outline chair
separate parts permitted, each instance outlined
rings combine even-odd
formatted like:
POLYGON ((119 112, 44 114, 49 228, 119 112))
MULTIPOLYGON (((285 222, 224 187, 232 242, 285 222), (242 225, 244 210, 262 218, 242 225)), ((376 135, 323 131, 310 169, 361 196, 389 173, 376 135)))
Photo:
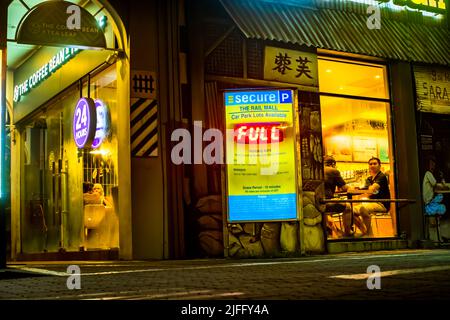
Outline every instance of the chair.
MULTIPOLYGON (((334 223, 336 220, 337 219, 339 223, 339 227, 340 231, 334 230, 332 227, 331 231, 333 231, 337 233, 343 233, 343 212, 325 212, 326 220, 328 222, 330 218, 333 225, 334 227, 334 223)), ((328 226, 327 224, 327 228, 328 230, 328 226)), ((330 236, 332 235, 327 235, 330 236)))
MULTIPOLYGON (((438 243, 441 243, 440 232, 440 219, 441 215, 437 214, 433 214, 435 215, 426 215, 427 218, 435 218, 436 232, 437 239, 438 243)), ((428 228, 428 240, 432 240, 430 238, 430 234, 429 229, 431 228, 428 228)), ((429 222, 428 225, 429 226, 431 226, 429 222)))

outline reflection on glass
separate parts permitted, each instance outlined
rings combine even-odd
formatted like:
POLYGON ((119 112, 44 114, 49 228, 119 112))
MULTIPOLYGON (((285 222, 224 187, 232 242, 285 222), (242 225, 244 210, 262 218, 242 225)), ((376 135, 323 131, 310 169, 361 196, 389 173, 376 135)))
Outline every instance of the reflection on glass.
MULTIPOLYGON (((118 248, 118 219, 115 202, 117 201, 118 187, 116 164, 117 164, 117 144, 116 125, 112 124, 101 145, 95 150, 78 150, 73 139, 71 127, 73 111, 79 97, 79 92, 75 88, 46 106, 46 111, 27 123, 21 132, 22 142, 22 173, 23 181, 21 195, 21 248, 23 253, 54 252, 59 250, 76 251, 83 249, 101 249, 118 248), (87 184, 96 185, 96 189, 92 191, 91 203, 86 204, 87 184), (93 200, 98 195, 98 204, 93 200)), ((115 65, 106 70, 91 79, 91 97, 101 99, 109 109, 110 116, 114 119, 116 112, 116 94, 115 65)))
POLYGON ((321 92, 345 95, 376 98, 388 98, 388 93, 386 69, 382 66, 356 62, 343 62, 342 60, 327 58, 321 58, 318 60, 319 74, 319 87, 321 92))
MULTIPOLYGON (((322 128, 325 155, 331 155, 336 161, 336 166, 347 185, 362 188, 369 174, 368 160, 372 157, 378 157, 381 161, 381 171, 388 176, 391 198, 395 198, 394 193, 394 176, 392 170, 392 151, 390 142, 389 103, 335 97, 321 96, 322 128)), ((394 237, 396 232, 395 217, 395 206, 391 206, 390 212, 371 214, 373 237, 394 237)), ((329 229, 329 239, 338 239, 343 237, 344 214, 340 213, 327 214, 329 229)), ((361 235, 363 231, 356 229, 355 236, 361 235)), ((352 198, 357 199, 358 195, 352 198)))

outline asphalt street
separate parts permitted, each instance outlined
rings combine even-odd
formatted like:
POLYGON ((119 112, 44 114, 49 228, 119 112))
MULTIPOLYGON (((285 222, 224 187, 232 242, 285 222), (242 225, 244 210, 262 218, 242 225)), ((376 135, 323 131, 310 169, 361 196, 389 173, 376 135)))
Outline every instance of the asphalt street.
POLYGON ((286 259, 251 259, 245 260, 211 259, 147 261, 71 262, 24 262, 9 264, 8 269, 0 271, 0 299, 13 300, 55 300, 59 299, 92 300, 210 300, 214 299, 225 300, 353 300, 450 299, 450 250, 403 250, 316 256, 286 259))

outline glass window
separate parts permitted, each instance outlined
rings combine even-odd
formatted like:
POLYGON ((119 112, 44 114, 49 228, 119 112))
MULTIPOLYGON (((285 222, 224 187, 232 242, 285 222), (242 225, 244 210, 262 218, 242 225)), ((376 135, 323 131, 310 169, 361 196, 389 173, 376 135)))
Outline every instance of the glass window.
POLYGON ((320 92, 327 93, 365 97, 387 99, 389 96, 387 82, 386 67, 379 65, 366 64, 357 62, 344 62, 340 60, 322 58, 318 60, 319 72, 319 84, 320 92))
MULTIPOLYGON (((320 99, 324 150, 324 154, 333 157, 336 162, 334 168, 338 170, 348 187, 352 188, 357 195, 351 195, 352 199, 363 199, 375 196, 371 194, 363 194, 367 190, 361 190, 367 187, 367 178, 371 176, 368 160, 373 157, 380 159, 381 163, 380 170, 386 177, 386 189, 388 188, 386 197, 395 198, 394 173, 390 118, 390 105, 386 98, 388 98, 384 66, 379 66, 349 63, 338 61, 320 60, 319 67, 319 74, 324 76, 319 79, 321 95, 320 99)), ((392 237, 396 235, 396 225, 395 206, 387 204, 387 209, 382 207, 375 209, 371 207, 373 203, 351 203, 347 202, 340 206, 328 205, 327 220, 328 239, 363 237, 374 238, 392 237), (351 216, 349 212, 353 212, 353 222, 351 216)), ((351 196, 346 192, 338 193, 341 189, 335 188, 335 199, 346 200, 351 196)), ((325 169, 325 179, 331 176, 331 169, 325 169)))
MULTIPOLYGON (((73 112, 80 95, 77 85, 73 86, 47 104, 41 113, 26 123, 21 129, 23 160, 22 164, 21 223, 21 244, 23 253, 54 252, 63 248, 68 251, 77 251, 81 249, 103 249, 118 248, 118 217, 114 203, 117 199, 118 190, 117 169, 117 136, 116 123, 117 113, 115 65, 90 78, 90 94, 92 99, 100 99, 106 107, 108 129, 101 144, 95 149, 80 150, 76 147, 71 129, 73 112)), ((87 83, 83 84, 83 95, 87 95, 87 83)))

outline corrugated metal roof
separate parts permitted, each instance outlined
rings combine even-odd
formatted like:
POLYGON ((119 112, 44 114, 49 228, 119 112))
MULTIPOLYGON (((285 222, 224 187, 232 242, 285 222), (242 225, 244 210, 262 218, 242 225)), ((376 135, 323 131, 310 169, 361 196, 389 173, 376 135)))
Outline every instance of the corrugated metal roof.
POLYGON ((432 63, 444 65, 450 65, 450 32, 446 29, 422 24, 402 22, 385 18, 381 18, 381 29, 369 29, 366 24, 367 16, 351 12, 324 8, 310 9, 276 3, 242 0, 220 0, 226 10, 246 37, 256 39, 280 41, 326 49, 367 55, 389 59, 417 62, 432 63))

